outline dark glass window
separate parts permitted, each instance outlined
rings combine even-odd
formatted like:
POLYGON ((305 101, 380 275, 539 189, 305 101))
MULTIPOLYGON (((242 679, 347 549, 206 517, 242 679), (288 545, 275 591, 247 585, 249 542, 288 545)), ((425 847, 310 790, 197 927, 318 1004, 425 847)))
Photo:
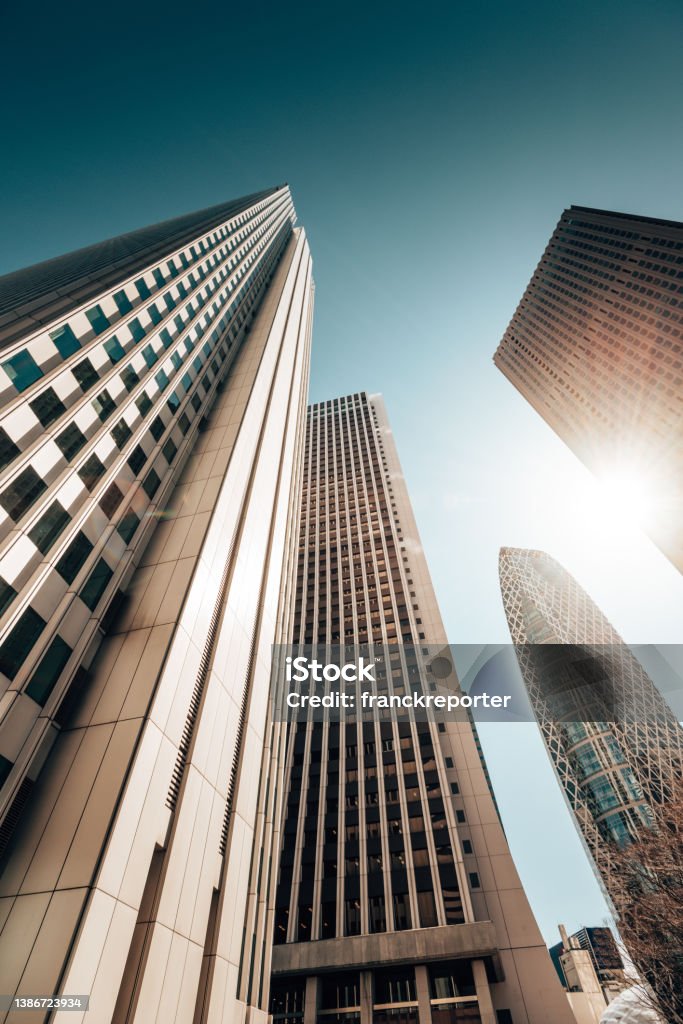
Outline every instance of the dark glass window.
POLYGON ((149 498, 151 499, 157 491, 161 481, 158 475, 154 469, 151 469, 147 475, 142 485, 149 498))
POLYGON ((20 449, 9 436, 4 429, 0 426, 0 470, 5 468, 20 453, 20 449))
POLYGON ((110 324, 100 305, 98 304, 86 312, 86 315, 96 335, 98 335, 106 331, 110 324))
POLYGON ((141 278, 135 281, 135 285, 140 296, 142 300, 143 299, 149 298, 151 294, 150 290, 143 278, 141 278))
POLYGON ((98 382, 99 378, 90 360, 86 358, 72 368, 72 372, 78 383, 84 393, 98 382))
POLYGON ((163 318, 161 313, 155 303, 151 303, 147 310, 148 314, 154 325, 158 325, 163 318))
POLYGON ((14 679, 22 664, 41 634, 46 624, 45 620, 29 606, 23 613, 9 634, 0 648, 0 671, 10 679, 14 679))
POLYGON ((113 298, 122 316, 131 311, 133 307, 131 302, 126 294, 125 290, 121 290, 114 293, 113 298))
POLYGON ((116 335, 114 335, 104 342, 104 348, 112 363, 114 364, 121 360, 125 355, 125 351, 116 335))
POLYGON ((47 486, 32 467, 28 465, 0 495, 0 504, 16 523, 45 490, 47 486))
POLYGON ((151 345, 148 345, 143 348, 142 353, 144 359, 148 367, 151 368, 155 364, 158 359, 158 357, 151 345))
POLYGON ((89 491, 93 490, 101 476, 105 473, 105 467, 97 455, 92 454, 78 471, 79 476, 89 491))
POLYGON ((167 404, 171 413, 175 413, 179 407, 180 403, 180 399, 174 390, 169 396, 167 400, 167 404))
POLYGON ((45 704, 71 655, 72 650, 58 634, 50 645, 26 688, 26 694, 42 706, 45 704))
POLYGON ((129 510, 122 518, 117 527, 118 533, 126 543, 129 543, 140 523, 139 517, 133 511, 129 510))
POLYGON ((189 419, 184 412, 179 418, 178 425, 182 433, 186 434, 189 428, 190 423, 189 419))
POLYGON ((177 452, 177 448, 175 444, 171 438, 169 438, 164 445, 162 449, 162 453, 169 464, 172 462, 177 452))
POLYGON ((163 392, 169 384, 169 379, 165 371, 162 369, 155 374, 155 380, 160 391, 163 392))
POLYGON ((163 275, 160 269, 156 267, 152 272, 158 287, 163 287, 165 280, 163 275))
POLYGON ((134 340, 137 343, 144 339, 146 333, 137 317, 131 320, 128 325, 129 329, 134 340))
POLYGON ((62 358, 66 358, 82 347, 81 346, 71 327, 67 324, 55 330, 50 332, 50 337, 53 341, 62 358))
POLYGON ((4 614, 5 610, 9 607, 17 595, 17 591, 0 576, 0 616, 4 614))
POLYGON ((159 335, 162 341, 164 349, 168 349, 173 343, 173 341, 169 332, 166 328, 162 328, 159 335))
POLYGON ((94 611, 106 588, 113 575, 113 571, 102 557, 100 558, 95 565, 91 573, 80 592, 79 596, 85 605, 92 611, 94 611))
POLYGON ((105 422, 115 410, 116 406, 107 389, 104 390, 92 400, 92 405, 101 422, 105 422))
POLYGON ((120 376, 128 392, 131 392, 139 381, 140 380, 139 376, 132 366, 130 365, 121 370, 120 376))
POLYGON ((46 427, 55 421, 66 409, 65 404, 61 401, 52 387, 49 387, 28 404, 42 425, 46 427))
POLYGON ((150 425, 150 431, 154 439, 158 441, 163 434, 166 426, 160 416, 157 416, 150 425))
POLYGON ((132 435, 132 431, 124 419, 120 419, 114 426, 111 431, 111 434, 118 448, 122 449, 125 445, 127 441, 132 435))
POLYGON ((2 365, 18 392, 22 392, 28 388, 32 384, 43 376, 43 373, 27 350, 22 350, 10 359, 2 363, 2 365))
POLYGON ((113 482, 105 492, 99 502, 100 507, 107 517, 111 518, 123 500, 124 495, 118 486, 113 482))
POLYGON ((82 431, 73 423, 67 426, 54 440, 68 461, 86 444, 86 438, 82 431))
POLYGON ((153 404, 145 390, 141 394, 135 401, 142 417, 144 417, 153 404))
POLYGON ((147 456, 143 449, 140 445, 137 445, 131 453, 127 461, 131 469, 136 475, 144 465, 147 459, 147 456))
POLYGON ((54 501, 41 518, 28 533, 29 538, 43 554, 47 553, 70 521, 70 517, 59 501, 54 501))
POLYGON ((83 532, 79 531, 65 552, 56 564, 55 568, 67 583, 71 584, 86 561, 93 549, 93 545, 83 532))

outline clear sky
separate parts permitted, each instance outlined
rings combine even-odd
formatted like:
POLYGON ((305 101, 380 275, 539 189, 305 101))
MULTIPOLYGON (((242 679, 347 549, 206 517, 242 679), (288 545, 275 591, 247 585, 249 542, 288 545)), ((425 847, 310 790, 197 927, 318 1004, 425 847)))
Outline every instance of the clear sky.
MULTIPOLYGON (((493 366, 491 356, 563 208, 572 203, 683 220, 683 60, 683 7, 678 0, 574 0, 565 4, 480 0, 309 3, 160 3, 12 5, 3 12, 0 273, 154 221, 288 180, 311 243, 317 285, 311 398, 318 400, 361 389, 384 393, 451 641, 492 644, 508 640, 497 584, 497 556, 500 545, 543 547, 574 573, 629 642, 677 643, 682 639, 683 580, 632 523, 608 507, 592 478, 493 366)), ((551 942, 558 919, 572 926, 601 923, 605 911, 533 727, 516 724, 483 737, 511 845, 544 933, 551 942)))

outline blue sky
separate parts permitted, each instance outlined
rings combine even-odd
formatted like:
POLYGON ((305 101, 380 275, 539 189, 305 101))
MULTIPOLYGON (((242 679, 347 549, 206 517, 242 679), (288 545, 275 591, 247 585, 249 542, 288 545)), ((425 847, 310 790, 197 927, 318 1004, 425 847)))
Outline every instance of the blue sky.
MULTIPOLYGON (((571 570, 630 642, 678 643, 683 597, 681 578, 634 525, 616 521, 586 471, 494 368, 490 358, 564 206, 574 203, 683 220, 682 7, 679 0, 578 0, 565 4, 471 2, 278 4, 172 3, 13 6, 4 13, 1 74, 3 80, 0 273, 154 221, 288 180, 311 241, 317 286, 311 398, 317 400, 365 388, 384 393, 450 638, 465 643, 505 643, 507 633, 497 586, 497 552, 501 544, 543 547, 571 570)), ((546 937, 553 942, 555 923, 599 924, 605 911, 532 726, 516 726, 484 738, 510 841, 546 937)))

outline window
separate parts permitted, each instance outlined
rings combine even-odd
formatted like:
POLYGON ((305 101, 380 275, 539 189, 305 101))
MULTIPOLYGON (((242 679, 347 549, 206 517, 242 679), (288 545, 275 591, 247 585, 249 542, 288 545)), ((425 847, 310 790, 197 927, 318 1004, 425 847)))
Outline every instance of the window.
POLYGON ((136 405, 143 418, 152 406, 152 403, 145 390, 135 401, 136 405))
POLYGON ((146 333, 137 317, 131 320, 128 325, 129 329, 134 340, 137 343, 144 339, 146 333))
POLYGON ((71 423, 54 439, 65 458, 69 460, 86 444, 86 437, 76 424, 71 423))
POLYGON ((459 784, 456 782, 451 782, 450 785, 451 793, 454 795, 458 795, 460 791, 459 790, 459 784))
POLYGON ((56 570, 68 584, 72 583, 89 556, 93 549, 93 545, 83 532, 79 531, 70 545, 55 566, 56 570))
POLYGON ((29 538, 36 546, 42 554, 46 554, 70 521, 70 517, 59 501, 54 501, 41 518, 28 533, 29 538))
POLYGON ((131 311, 133 307, 131 302, 126 294, 125 290, 121 290, 114 293, 113 298, 122 316, 131 311))
POLYGON ((9 607, 17 595, 17 591, 0 576, 0 616, 4 614, 5 610, 9 607))
POLYGON ((151 293, 149 288, 143 278, 141 278, 135 281, 135 286, 142 300, 150 297, 151 293))
POLYGON ((142 351, 142 355, 148 367, 151 368, 155 364, 158 359, 158 357, 151 345, 146 345, 142 351))
POLYGON ((10 679, 14 679, 22 664, 41 634, 46 624, 45 620, 29 606, 23 613, 9 634, 0 648, 0 671, 10 679))
POLYGON ((510 1009, 500 1009, 496 1011, 497 1017, 497 1024, 513 1024, 513 1018, 510 1009))
POLYGON ((43 373, 27 350, 22 350, 10 359, 2 363, 2 365, 17 391, 22 392, 26 389, 43 375, 43 373))
POLYGON ((124 495, 118 486, 113 482, 105 492, 99 502, 99 506, 108 518, 112 518, 112 516, 123 500, 124 495))
POLYGON ((468 855, 473 853, 473 849, 471 841, 467 839, 463 839, 462 843, 463 853, 468 855))
POLYGON ((180 403, 180 399, 174 390, 169 396, 167 400, 167 404, 171 413, 175 413, 179 407, 180 403))
POLYGON ((5 468, 21 452, 18 447, 1 426, 0 428, 0 470, 5 468))
POLYGON ((189 419, 185 413, 182 413, 178 421, 178 426, 184 436, 189 429, 190 423, 189 419))
POLYGON ((169 379, 165 371, 162 369, 158 371, 154 378, 161 393, 169 386, 169 379))
POLYGON ((27 466, 15 479, 0 495, 0 504, 16 523, 46 489, 46 485, 31 466, 27 466))
POLYGON ((418 908, 421 928, 436 926, 438 923, 434 896, 432 891, 417 892, 418 908))
POLYGON ((120 374, 121 379, 128 392, 132 391, 140 379, 137 373, 131 365, 123 368, 120 374))
POLYGON ((166 460, 169 464, 172 462, 177 452, 177 448, 175 444, 170 437, 166 442, 163 447, 162 452, 166 460))
POLYGON ((474 872, 469 872, 469 879, 471 888, 480 888, 480 882, 479 878, 478 873, 474 872))
POLYGON ((165 427, 164 422, 160 416, 157 416, 152 422, 150 426, 150 431, 154 439, 158 441, 164 433, 165 427))
POLYGON ((157 491, 161 481, 154 469, 151 469, 144 480, 142 485, 149 498, 151 499, 157 491))
POLYGON ((99 304, 86 312, 86 315, 96 335, 98 335, 104 332, 110 325, 109 321, 99 304))
POLYGON ((140 523, 140 519, 133 511, 129 510, 123 517, 117 527, 118 533, 126 543, 129 543, 140 523))
POLYGON ((46 427, 55 421, 66 409, 64 403, 60 400, 52 387, 49 387, 28 404, 42 425, 46 427))
POLYGON ((60 676, 73 651, 58 634, 50 645, 26 688, 26 694, 40 705, 44 706, 60 676))
POLYGON ((115 334, 112 337, 104 342, 104 348, 112 363, 114 364, 121 360, 125 355, 125 350, 115 334))
POLYGON ((116 406, 107 389, 104 389, 96 398, 92 400, 92 405, 101 422, 105 422, 115 410, 116 406))
POLYGON ((173 343, 173 341, 169 332, 165 327, 160 331, 159 335, 163 345, 164 349, 168 349, 173 343))
POLYGON ((465 823, 466 819, 464 810, 460 809, 456 809, 456 819, 458 823, 465 823))
POLYGON ((105 473, 105 467, 97 455, 92 454, 78 471, 79 476, 89 491, 93 490, 101 476, 105 473))
POLYGON ((152 302, 147 310, 148 314, 154 325, 158 325, 161 321, 163 317, 156 304, 152 302))
POLYGON ((99 378, 90 360, 86 358, 72 368, 72 372, 78 383, 84 393, 97 383, 99 378))
POLYGON ((85 605, 92 611, 94 611, 107 586, 113 575, 113 571, 104 559, 100 558, 95 565, 91 573, 80 592, 79 596, 85 605))
POLYGON ((136 475, 144 465, 147 459, 147 456, 143 448, 138 444, 131 453, 127 461, 131 469, 136 475))
POLYGON ((67 324, 55 330, 50 332, 50 336, 61 356, 65 359, 80 348, 80 343, 75 336, 71 327, 67 324))
POLYGON ((121 419, 114 426, 111 431, 111 435, 119 449, 122 449, 125 445, 127 441, 132 435, 132 431, 125 420, 121 419))

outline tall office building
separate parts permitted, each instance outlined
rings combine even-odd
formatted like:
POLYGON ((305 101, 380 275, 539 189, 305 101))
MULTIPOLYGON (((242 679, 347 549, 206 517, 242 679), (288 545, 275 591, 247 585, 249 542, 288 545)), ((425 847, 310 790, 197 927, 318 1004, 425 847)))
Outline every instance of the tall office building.
POLYGON ((532 708, 565 797, 608 897, 611 886, 611 842, 622 843, 654 823, 659 809, 683 779, 683 731, 665 701, 624 642, 576 580, 551 557, 540 551, 502 548, 499 562, 502 597, 511 635, 532 708))
POLYGON ((648 498, 641 524, 680 571, 683 566, 683 224, 572 206, 564 211, 493 359, 498 367, 591 471, 608 480, 630 480, 648 498))
MULTIPOLYGON (((90 995, 90 1009, 63 1019, 101 1024, 266 1020, 270 938, 265 930, 274 820, 272 774, 277 763, 278 730, 267 711, 271 643, 279 640, 289 593, 288 566, 295 543, 312 317, 311 261, 304 232, 297 227, 289 188, 282 186, 116 238, 0 279, 0 390, 2 394, 0 512, 2 607, 0 646, 3 876, 1 895, 0 993, 90 995)), ((11 1011, 2 1020, 44 1021, 47 1010, 11 1011)))
MULTIPOLYGON (((490 1024, 569 1022, 572 1018, 516 872, 490 790, 475 729, 471 723, 349 716, 322 722, 301 718, 290 725, 284 793, 283 833, 275 915, 271 1009, 278 1024, 453 1024, 459 1022, 490 1024)), ((392 665, 392 678, 406 679, 408 653, 442 649, 446 638, 383 402, 379 396, 360 393, 311 406, 308 413, 295 604, 290 634, 293 644, 354 657, 360 643, 392 665)))

